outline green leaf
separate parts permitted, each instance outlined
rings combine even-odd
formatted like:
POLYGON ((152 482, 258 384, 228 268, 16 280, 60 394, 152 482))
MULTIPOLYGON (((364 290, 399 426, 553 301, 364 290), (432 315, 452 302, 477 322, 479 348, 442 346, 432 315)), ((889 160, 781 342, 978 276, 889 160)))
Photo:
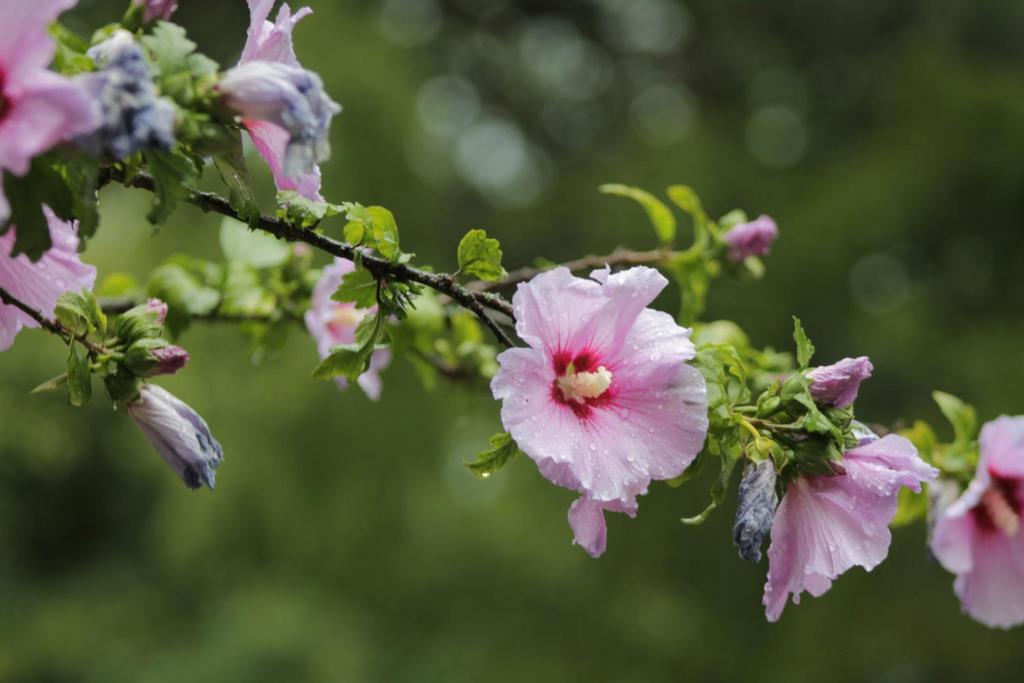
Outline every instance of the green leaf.
POLYGON ((955 396, 941 391, 934 391, 932 395, 933 399, 938 405, 943 414, 953 427, 955 443, 962 445, 969 443, 977 438, 979 426, 975 409, 955 396))
POLYGON ((383 334, 386 315, 382 308, 377 313, 373 318, 374 322, 373 326, 368 333, 360 334, 366 339, 360 344, 341 345, 333 347, 330 355, 326 358, 314 369, 313 377, 317 379, 332 379, 342 375, 349 381, 354 381, 368 368, 373 351, 385 347, 376 345, 383 334))
POLYGON ((270 268, 282 265, 289 259, 290 251, 288 244, 266 233, 253 231, 243 223, 226 216, 221 222, 219 239, 222 251, 228 260, 241 262, 257 268, 270 268))
POLYGON ((352 302, 359 308, 368 309, 377 303, 377 281, 369 271, 364 269, 359 269, 344 275, 338 288, 331 299, 341 302, 352 302))
POLYGON ((158 226, 165 222, 178 203, 188 197, 191 188, 198 179, 198 171, 191 159, 177 150, 169 151, 154 149, 145 149, 143 153, 147 167, 154 179, 156 185, 152 207, 146 218, 151 224, 158 226))
POLYGON ((48 206, 57 217, 63 220, 71 220, 76 218, 71 192, 49 156, 41 156, 33 159, 29 172, 21 178, 9 172, 3 174, 3 185, 5 194, 10 206, 10 217, 6 226, 0 227, 0 234, 4 234, 11 225, 17 225, 16 238, 11 257, 25 253, 31 261, 37 261, 51 246, 48 221, 43 211, 43 205, 48 206))
POLYGON ((706 228, 710 221, 701 203, 697 194, 692 187, 684 185, 672 185, 667 190, 667 194, 672 202, 693 218, 695 225, 700 229, 706 228))
POLYGON ((61 156, 57 169, 68 188, 73 217, 78 220, 78 236, 82 242, 93 236, 99 226, 98 196, 99 162, 93 155, 77 152, 64 152, 61 156))
POLYGON ((325 380, 343 376, 349 381, 354 381, 367 369, 370 353, 364 352, 365 345, 351 344, 334 347, 330 355, 318 364, 313 373, 313 378, 325 380))
POLYGON ((255 195, 250 184, 250 177, 244 158, 240 131, 234 130, 227 131, 221 127, 227 134, 227 141, 228 148, 213 156, 214 165, 223 181, 229 190, 229 203, 242 219, 251 225, 255 224, 261 216, 255 195))
POLYGON ((482 479, 488 478, 494 473, 504 467, 507 463, 521 452, 511 435, 506 432, 502 432, 492 436, 489 440, 491 448, 477 454, 476 459, 463 463, 473 474, 482 479))
POLYGON ((72 342, 67 364, 67 379, 68 399, 70 404, 77 407, 85 405, 91 397, 91 373, 88 353, 77 344, 72 342))
POLYGON ((388 209, 378 206, 372 206, 367 208, 372 218, 371 229, 372 239, 369 244, 384 257, 390 260, 395 260, 400 253, 399 248, 399 238, 397 225, 393 215, 388 209))
POLYGON ((64 387, 68 381, 68 375, 66 372, 61 374, 42 383, 31 390, 31 394, 50 392, 58 390, 64 387))
POLYGON ((176 334, 187 326, 191 316, 200 316, 208 314, 215 310, 221 301, 221 292, 210 284, 220 282, 221 276, 211 264, 180 255, 171 258, 152 272, 147 285, 147 296, 162 299, 170 308, 166 323, 172 334, 176 334))
POLYGON ((711 501, 701 512, 693 516, 681 518, 682 523, 688 525, 701 525, 717 507, 724 501, 733 472, 742 455, 742 449, 736 436, 737 432, 733 430, 722 434, 718 438, 708 442, 708 450, 719 458, 721 467, 719 476, 713 485, 711 491, 711 501))
POLYGON ((55 49, 52 65, 53 70, 64 75, 73 75, 93 71, 95 66, 92 60, 85 53, 89 46, 85 40, 58 22, 52 22, 49 28, 50 35, 54 39, 55 49))
POLYGON ((307 198, 294 191, 286 190, 277 193, 277 201, 278 207, 277 216, 284 219, 290 223, 305 228, 314 228, 323 220, 344 213, 346 209, 343 205, 332 204, 307 198))
POLYGON ((218 70, 218 64, 201 54, 195 53, 196 44, 187 38, 185 30, 176 24, 160 21, 153 28, 150 34, 142 37, 141 42, 148 49, 157 73, 157 79, 161 92, 187 108, 197 98, 197 82, 209 81, 215 77, 218 70))
POLYGON ((459 270, 464 274, 486 281, 497 281, 506 274, 502 264, 502 252, 498 239, 488 238, 485 230, 475 229, 467 232, 458 245, 458 258, 459 270))
POLYGON ((250 265, 236 260, 226 263, 225 276, 219 310, 227 315, 258 317, 269 317, 277 310, 277 297, 262 283, 259 272, 250 265))
POLYGON ((84 289, 80 292, 67 291, 58 298, 55 308, 55 314, 58 320, 74 334, 78 336, 98 331, 102 336, 106 331, 107 320, 92 292, 84 289))
POLYGON ((815 351, 815 347, 811 342, 805 332, 801 322, 795 315, 794 318, 794 339, 796 346, 796 353, 798 365, 800 370, 806 370, 815 351))
POLYGON ((675 237, 676 231, 676 220, 669 207, 654 196, 642 189, 621 184, 604 184, 599 187, 600 192, 629 198, 639 203, 647 213, 657 236, 659 243, 666 246, 671 245, 675 237))

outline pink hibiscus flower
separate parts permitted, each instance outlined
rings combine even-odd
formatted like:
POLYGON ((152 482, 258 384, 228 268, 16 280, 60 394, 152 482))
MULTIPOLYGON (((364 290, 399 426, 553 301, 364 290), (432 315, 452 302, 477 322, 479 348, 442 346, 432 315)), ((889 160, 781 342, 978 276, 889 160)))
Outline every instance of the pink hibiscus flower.
MULTIPOLYGON (((310 307, 304 316, 307 329, 316 341, 320 358, 326 358, 334 346, 355 343, 355 329, 365 316, 376 314, 377 306, 362 310, 351 303, 333 301, 331 297, 338 288, 344 275, 355 270, 352 261, 336 258, 334 263, 326 268, 314 289, 310 307)), ((390 352, 384 349, 373 352, 368 370, 358 377, 357 382, 369 398, 378 400, 383 386, 379 374, 390 363, 390 352)), ((339 377, 336 381, 341 389, 348 387, 344 377, 339 377)))
POLYGON ((595 557, 605 551, 605 510, 635 515, 638 496, 646 492, 650 481, 675 478, 691 463, 703 445, 707 429, 706 387, 700 372, 685 363, 696 355, 689 329, 679 327, 669 315, 646 308, 668 283, 654 268, 636 267, 612 275, 608 268, 593 272, 590 279, 576 278, 565 268, 555 268, 519 286, 513 301, 517 332, 529 347, 509 349, 497 357, 501 368, 491 382, 494 396, 502 402, 501 421, 523 451, 535 461, 543 475, 556 484, 582 493, 568 512, 577 543, 595 557))
POLYGON ((837 577, 856 565, 870 571, 886 558, 891 539, 889 524, 897 511, 899 490, 902 485, 919 492, 922 482, 934 480, 939 473, 919 458, 912 443, 898 434, 867 442, 845 453, 842 462, 844 473, 833 476, 799 476, 789 484, 775 515, 771 531, 768 575, 763 601, 769 621, 778 621, 790 594, 797 605, 803 590, 816 597, 825 593, 837 577))
POLYGON ((941 512, 933 529, 931 547, 936 557, 945 568, 957 575, 954 588, 965 612, 986 626, 1006 628, 1024 623, 1024 533, 1021 529, 1021 519, 1024 514, 1024 417, 1003 416, 985 425, 979 439, 981 455, 975 478, 957 501, 941 512))
MULTIPOLYGON (((292 14, 288 3, 282 4, 274 22, 267 20, 276 0, 248 0, 251 18, 245 45, 238 66, 256 62, 270 62, 290 67, 289 72, 303 71, 296 56, 292 41, 292 31, 299 20, 312 13, 310 7, 304 7, 292 14)), ((289 143, 293 134, 279 122, 275 122, 247 117, 243 114, 243 122, 255 146, 270 167, 278 190, 293 190, 310 199, 320 200, 321 177, 319 168, 315 163, 307 171, 296 173, 290 172, 287 162, 289 143)), ((330 111, 327 120, 337 111, 328 106, 325 111, 330 111)), ((326 143, 326 129, 322 133, 321 145, 326 143)))
POLYGON ((99 111, 83 86, 46 69, 52 59, 55 48, 47 27, 64 10, 74 5, 77 0, 6 0, 0 3, 0 135, 0 226, 9 218, 10 208, 2 189, 2 175, 5 171, 21 176, 28 172, 31 159, 62 141, 94 129, 100 124, 99 111))
MULTIPOLYGON (((38 310, 47 317, 52 317, 60 295, 68 291, 79 291, 84 288, 92 289, 97 272, 94 267, 82 263, 78 255, 77 223, 68 223, 60 220, 44 205, 43 210, 48 222, 52 246, 37 262, 31 262, 26 255, 22 254, 14 258, 10 256, 16 237, 16 227, 12 226, 0 239, 0 286, 8 291, 15 297, 38 310)), ((17 308, 0 303, 0 352, 12 345, 17 334, 22 327, 38 328, 38 323, 17 308)))
POLYGON ((868 357, 863 356, 855 358, 845 358, 831 365, 817 367, 808 372, 807 376, 811 381, 810 392, 818 402, 840 408, 844 408, 854 403, 858 395, 860 384, 871 376, 874 368, 868 357))

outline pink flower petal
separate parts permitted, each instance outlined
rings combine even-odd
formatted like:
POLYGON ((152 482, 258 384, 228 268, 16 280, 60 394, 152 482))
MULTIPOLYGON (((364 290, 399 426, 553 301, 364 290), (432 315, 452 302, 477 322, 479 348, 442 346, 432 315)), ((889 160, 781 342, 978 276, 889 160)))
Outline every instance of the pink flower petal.
POLYGON ((845 474, 831 477, 799 477, 790 483, 777 511, 772 527, 768 577, 763 601, 769 621, 777 621, 791 594, 796 605, 803 590, 816 597, 829 590, 833 580, 852 567, 861 566, 869 571, 886 558, 891 537, 888 525, 897 510, 899 487, 906 486, 919 491, 921 482, 936 478, 939 473, 918 458, 913 445, 903 437, 890 435, 847 452, 843 460, 845 474))
POLYGON ((1014 417, 1002 416, 984 425, 980 435, 979 442, 982 455, 981 462, 993 475, 1008 478, 1024 478, 1024 417, 1014 417))
MULTIPOLYGON (((326 358, 334 346, 354 343, 358 316, 353 316, 346 322, 339 322, 338 311, 357 311, 355 304, 336 302, 331 298, 337 289, 343 277, 354 269, 352 262, 337 257, 333 263, 325 269, 312 294, 310 307, 305 314, 304 319, 307 329, 316 342, 318 353, 321 359, 326 358)), ((375 400, 379 398, 382 387, 379 373, 389 365, 391 356, 387 349, 373 352, 368 369, 356 381, 370 399, 375 400)), ((343 390, 349 385, 344 377, 339 377, 336 381, 339 388, 343 390)), ((375 306, 360 312, 364 315, 371 315, 377 313, 375 306)))
POLYGON ((17 81, 25 74, 31 74, 46 67, 51 61, 55 48, 53 41, 49 36, 48 27, 62 12, 74 6, 78 0, 6 0, 0 4, 0 25, 3 29, 0 33, 0 72, 8 82, 17 81))
POLYGON ((99 123, 99 112, 82 85, 51 72, 41 70, 32 75, 31 81, 5 87, 4 95, 8 100, 9 109, 0 122, 0 167, 21 176, 27 172, 32 157, 73 136, 93 130, 99 123))
MULTIPOLYGON (((81 262, 77 253, 78 239, 76 233, 77 225, 58 220, 48 208, 44 207, 53 246, 34 264, 23 254, 15 258, 10 257, 16 235, 16 227, 11 226, 7 233, 0 237, 0 286, 25 303, 35 308, 48 317, 52 317, 58 297, 66 291, 79 291, 84 288, 92 289, 96 275, 95 268, 81 262)), ((0 352, 10 347, 20 329, 24 327, 38 327, 37 323, 23 312, 11 306, 0 304, 0 352)))
POLYGON ((635 501, 629 505, 617 503, 600 503, 583 495, 571 504, 568 514, 569 523, 574 533, 574 544, 582 547, 595 559, 604 553, 606 546, 607 530, 604 511, 621 512, 632 518, 636 516, 636 506, 635 501))

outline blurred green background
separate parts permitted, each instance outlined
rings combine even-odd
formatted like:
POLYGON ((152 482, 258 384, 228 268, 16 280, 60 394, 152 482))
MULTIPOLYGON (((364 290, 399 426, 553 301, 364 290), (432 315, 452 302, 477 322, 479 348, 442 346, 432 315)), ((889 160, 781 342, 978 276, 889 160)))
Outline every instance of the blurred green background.
MULTIPOLYGON (((315 346, 297 326, 280 358, 253 367, 238 330, 194 326, 181 340, 194 357, 188 370, 162 383, 205 415, 227 452, 215 493, 186 491, 127 419, 98 396, 85 410, 70 409, 59 395, 28 396, 30 388, 61 370, 63 348, 41 332, 26 333, 0 359, 0 681, 492 681, 827 680, 846 681, 1020 680, 1022 632, 989 631, 960 615, 949 577, 927 554, 921 526, 896 532, 889 560, 871 574, 853 569, 824 597, 788 607, 779 624, 767 625, 759 602, 767 566, 739 562, 729 537, 731 504, 699 529, 678 524, 705 504, 707 486, 653 487, 636 520, 610 516, 608 553, 596 562, 572 544, 565 516, 573 494, 549 485, 525 459, 483 482, 460 466, 499 426, 490 397, 448 385, 428 395, 402 361, 387 371, 382 402, 311 379, 315 346)), ((867 353, 877 368, 858 405, 860 417, 881 422, 940 419, 928 393, 939 387, 975 402, 984 417, 1023 412, 1024 268, 1024 3, 1001 0, 865 0, 858 2, 691 0, 398 0, 309 3, 316 13, 295 31, 298 55, 346 108, 331 130, 335 156, 323 170, 327 198, 383 204, 396 212, 405 249, 440 268, 453 268, 456 241, 468 228, 483 227, 503 241, 507 266, 653 244, 653 235, 636 206, 595 192, 600 182, 625 182, 658 191, 677 181, 693 185, 716 216, 736 207, 776 217, 782 233, 761 284, 720 282, 711 292, 709 317, 736 319, 758 344, 788 347, 792 313, 802 316, 823 361, 867 353)), ((155 236, 143 220, 146 195, 109 188, 102 193, 104 224, 85 256, 104 273, 127 271, 140 276, 175 251, 217 259, 217 220, 185 206, 155 236)), ((210 56, 230 66, 241 49, 248 15, 242 0, 184 0, 176 17, 210 56)), ((84 0, 65 20, 82 33, 120 17, 123 2, 84 0)), ((272 202, 270 177, 255 160, 260 188, 272 202)))

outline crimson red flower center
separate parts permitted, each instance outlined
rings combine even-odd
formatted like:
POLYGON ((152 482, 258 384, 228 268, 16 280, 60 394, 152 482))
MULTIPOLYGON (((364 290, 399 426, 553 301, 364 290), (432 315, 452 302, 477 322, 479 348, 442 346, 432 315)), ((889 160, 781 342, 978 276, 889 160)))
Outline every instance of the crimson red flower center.
POLYGON ((987 531, 998 531, 1009 537, 1015 536, 1020 531, 1022 510, 1024 506, 1017 493, 1016 481, 994 476, 988 488, 984 493, 978 505, 973 508, 972 512, 979 527, 987 531))

